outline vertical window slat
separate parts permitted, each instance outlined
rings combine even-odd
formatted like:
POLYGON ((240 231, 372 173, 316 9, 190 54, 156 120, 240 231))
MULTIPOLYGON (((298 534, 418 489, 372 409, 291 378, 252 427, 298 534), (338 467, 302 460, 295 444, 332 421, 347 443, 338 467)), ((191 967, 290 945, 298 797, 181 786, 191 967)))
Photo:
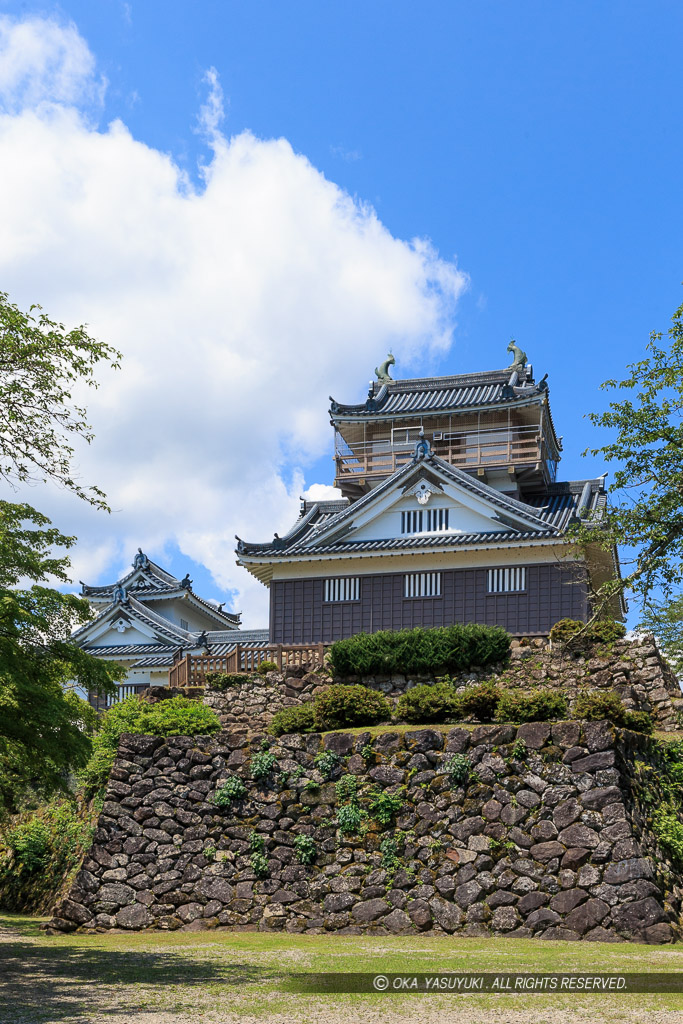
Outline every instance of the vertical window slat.
POLYGON ((351 601, 356 601, 360 599, 360 577, 343 577, 339 578, 329 578, 324 580, 323 599, 325 603, 337 603, 351 601))
POLYGON ((489 569, 487 573, 487 591, 494 594, 501 593, 510 593, 524 591, 526 588, 526 567, 506 567, 502 568, 489 569))

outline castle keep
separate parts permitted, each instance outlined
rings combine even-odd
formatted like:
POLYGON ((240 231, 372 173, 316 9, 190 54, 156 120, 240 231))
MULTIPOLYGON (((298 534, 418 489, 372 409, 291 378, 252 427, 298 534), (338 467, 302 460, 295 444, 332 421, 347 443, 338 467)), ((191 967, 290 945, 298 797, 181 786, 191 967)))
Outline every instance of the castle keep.
MULTIPOLYGON (((389 359, 380 369, 364 404, 347 406, 331 399, 330 416, 335 438, 335 484, 343 495, 338 501, 303 501, 299 518, 286 535, 261 544, 238 539, 238 562, 270 589, 270 643, 330 642, 362 632, 472 622, 499 625, 515 635, 544 636, 560 618, 588 619, 590 589, 618 570, 616 552, 610 557, 596 547, 588 559, 567 540, 567 529, 582 518, 598 525, 606 500, 604 480, 557 481, 562 446, 552 421, 546 377, 537 382, 524 353, 511 343, 514 361, 507 369, 465 375, 393 381, 388 374, 389 359)), ((617 605, 612 612, 619 618, 624 610, 617 605)))

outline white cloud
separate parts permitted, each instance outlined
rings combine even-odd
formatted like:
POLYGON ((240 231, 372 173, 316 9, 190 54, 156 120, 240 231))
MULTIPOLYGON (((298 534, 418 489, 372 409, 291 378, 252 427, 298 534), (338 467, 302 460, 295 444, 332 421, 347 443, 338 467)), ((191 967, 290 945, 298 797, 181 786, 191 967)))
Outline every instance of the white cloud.
POLYGON ((33 20, 8 26, 5 18, 3 40, 10 67, 0 78, 23 102, 0 118, 0 270, 3 287, 20 306, 39 301, 50 315, 67 323, 87 322, 93 334, 125 352, 122 371, 101 374, 101 390, 86 396, 97 441, 79 454, 82 480, 105 488, 114 512, 108 520, 55 488, 39 489, 28 496, 64 530, 79 536, 74 575, 87 580, 128 563, 138 545, 159 557, 171 543, 209 568, 222 588, 237 590, 247 625, 267 622, 267 593, 235 564, 234 535, 260 540, 285 531, 296 517, 306 463, 332 451, 327 399, 360 400, 373 369, 392 346, 400 371, 450 346, 455 304, 467 280, 453 263, 441 260, 428 242, 396 240, 368 206, 360 205, 317 170, 284 139, 261 140, 245 132, 228 140, 219 131, 222 101, 217 74, 208 72, 209 98, 200 117, 214 149, 202 190, 195 188, 170 157, 133 138, 121 120, 97 131, 73 104, 96 83, 94 60, 74 27, 33 20), (13 51, 31 39, 33 56, 13 51))
POLYGON ((33 17, 18 21, 3 15, 0 19, 0 104, 4 110, 13 112, 47 103, 80 103, 97 99, 104 87, 104 79, 97 80, 93 55, 73 24, 65 26, 53 20, 33 17))

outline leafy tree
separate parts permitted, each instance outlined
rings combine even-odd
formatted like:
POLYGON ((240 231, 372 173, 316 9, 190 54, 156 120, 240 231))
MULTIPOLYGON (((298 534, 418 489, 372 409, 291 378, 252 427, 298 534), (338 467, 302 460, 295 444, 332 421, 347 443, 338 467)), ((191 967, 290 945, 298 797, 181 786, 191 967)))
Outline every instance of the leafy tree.
MULTIPOLYGON (((111 692, 115 680, 123 677, 123 669, 88 655, 71 641, 72 629, 92 618, 88 603, 75 595, 61 593, 49 584, 69 582, 69 559, 63 552, 74 544, 75 538, 62 535, 43 514, 28 505, 0 500, 0 812, 15 811, 27 800, 47 795, 64 786, 70 770, 84 766, 91 751, 90 735, 97 721, 93 709, 74 692, 75 680, 86 689, 111 692)), ((70 331, 49 319, 36 305, 25 315, 0 292, 0 479, 10 484, 51 479, 97 507, 107 509, 104 493, 98 487, 82 487, 70 470, 75 436, 90 442, 93 437, 82 408, 72 404, 70 391, 79 383, 95 387, 94 366, 102 360, 117 365, 118 351, 91 338, 81 326, 70 331)))
POLYGON ((71 438, 80 437, 89 443, 93 437, 84 409, 72 403, 71 391, 77 383, 97 388, 94 369, 98 362, 105 361, 116 367, 121 356, 117 350, 90 337, 83 326, 68 330, 61 324, 50 320, 38 305, 31 306, 27 314, 10 302, 6 293, 0 291, 0 478, 7 481, 54 480, 96 506, 107 509, 105 494, 96 486, 84 487, 75 480, 71 466, 73 452, 71 438))
POLYGON ((597 589, 596 608, 598 615, 615 602, 620 592, 631 591, 640 602, 647 602, 652 594, 660 591, 666 596, 681 578, 683 562, 683 310, 683 304, 674 312, 666 337, 660 332, 651 332, 646 358, 627 366, 628 375, 622 380, 608 379, 601 388, 616 395, 605 412, 589 414, 593 424, 612 431, 613 437, 607 444, 583 452, 618 464, 609 488, 610 502, 598 524, 587 519, 576 531, 575 538, 589 550, 602 552, 602 558, 594 558, 603 577, 597 589), (634 551, 622 580, 617 580, 609 570, 609 555, 616 544, 634 551))
POLYGON ((87 601, 45 585, 52 578, 68 583, 68 558, 55 552, 75 543, 51 526, 48 519, 29 506, 0 501, 0 810, 13 812, 34 795, 45 796, 65 786, 69 771, 85 765, 91 752, 90 735, 96 726, 96 712, 74 692, 75 680, 87 690, 112 691, 114 680, 124 677, 124 669, 88 655, 71 641, 72 630, 92 617, 87 601))
POLYGON ((683 677, 683 594, 679 593, 668 601, 659 602, 653 601, 646 603, 643 609, 643 613, 639 627, 655 634, 661 648, 669 660, 674 670, 679 677, 683 677))

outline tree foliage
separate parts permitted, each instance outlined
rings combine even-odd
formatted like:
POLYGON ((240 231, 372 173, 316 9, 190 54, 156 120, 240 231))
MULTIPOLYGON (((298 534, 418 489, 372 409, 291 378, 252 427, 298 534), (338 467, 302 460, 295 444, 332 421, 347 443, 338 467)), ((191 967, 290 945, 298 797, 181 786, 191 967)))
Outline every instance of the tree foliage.
POLYGON ((0 501, 0 810, 15 811, 30 794, 46 796, 65 785, 69 770, 85 765, 91 750, 90 736, 97 722, 94 710, 73 691, 76 682, 87 690, 112 691, 114 680, 122 678, 124 669, 88 655, 71 641, 72 629, 92 618, 88 602, 72 594, 64 594, 45 584, 53 578, 67 583, 68 558, 58 552, 73 545, 75 539, 61 535, 45 516, 28 506, 0 501))
POLYGON ((679 593, 667 601, 650 601, 645 604, 639 628, 654 633, 662 650, 670 662, 678 677, 683 676, 683 594, 679 593))
POLYGON ((73 447, 70 440, 80 437, 89 443, 93 437, 84 408, 73 403, 71 393, 77 384, 97 388, 94 369, 101 360, 117 367, 120 353, 112 347, 89 336, 83 325, 67 331, 64 325, 50 320, 38 305, 33 305, 26 314, 9 301, 7 294, 0 291, 0 478, 10 481, 53 480, 100 508, 107 508, 104 493, 96 486, 84 487, 75 479, 72 468, 73 447))
POLYGON ((624 563, 627 570, 621 581, 611 578, 601 584, 598 591, 599 605, 604 609, 618 591, 628 590, 642 602, 659 589, 668 595, 672 586, 680 581, 683 563, 683 310, 682 304, 674 314, 666 336, 660 332, 651 332, 646 358, 627 366, 628 375, 622 380, 609 379, 601 387, 615 396, 605 412, 589 414, 595 426, 611 431, 612 439, 602 446, 588 449, 584 454, 602 457, 606 462, 616 464, 613 482, 609 488, 610 502, 595 530, 596 522, 586 521, 575 534, 579 542, 609 551, 617 544, 635 552, 631 560, 624 563))

